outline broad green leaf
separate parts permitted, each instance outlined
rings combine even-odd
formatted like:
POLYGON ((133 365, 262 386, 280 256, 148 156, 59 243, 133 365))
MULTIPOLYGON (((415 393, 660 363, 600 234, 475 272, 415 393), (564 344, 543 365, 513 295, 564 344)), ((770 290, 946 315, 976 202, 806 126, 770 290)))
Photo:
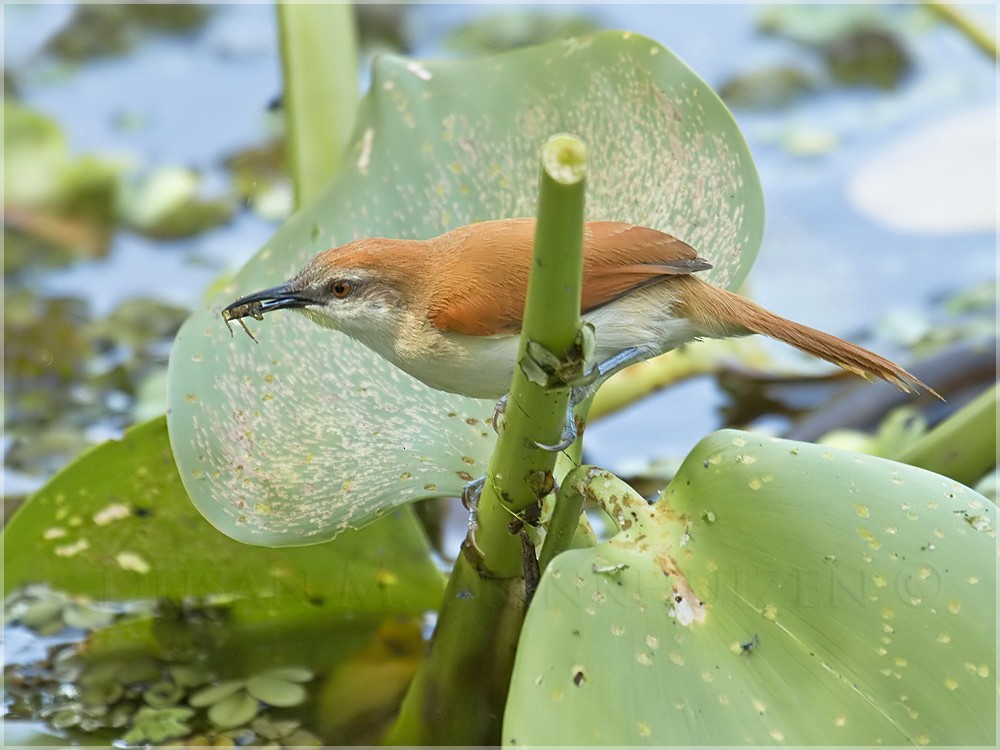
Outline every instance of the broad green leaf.
POLYGON ((120 441, 111 441, 93 449, 56 476, 20 508, 4 530, 6 592, 27 583, 43 581, 56 588, 101 599, 179 597, 224 594, 282 598, 303 602, 325 600, 328 605, 361 610, 418 613, 437 607, 443 579, 430 558, 427 541, 409 513, 391 515, 368 528, 343 535, 335 544, 284 550, 248 548, 219 533, 192 507, 174 465, 163 417, 134 428, 120 441))
POLYGON ((504 726, 504 745, 823 744, 834 745, 995 744, 995 698, 996 508, 980 495, 945 477, 887 460, 824 447, 723 430, 707 437, 692 451, 658 503, 647 507, 641 499, 616 498, 622 532, 597 547, 563 553, 549 565, 529 610, 519 647, 504 726))
POLYGON ((426 238, 477 220, 535 215, 539 149, 551 134, 570 131, 587 143, 591 156, 587 217, 649 225, 682 237, 716 265, 703 276, 718 285, 735 286, 745 277, 760 243, 764 205, 753 162, 732 117, 715 94, 665 48, 637 34, 612 32, 469 61, 417 61, 383 56, 374 65, 371 90, 362 103, 342 168, 318 198, 287 222, 227 287, 218 292, 183 326, 173 351, 169 375, 171 440, 183 479, 196 505, 214 525, 238 540, 265 545, 303 544, 328 539, 402 504, 426 497, 457 495, 468 480, 483 475, 495 439, 489 421, 494 404, 433 391, 340 334, 317 327, 300 315, 278 313, 252 325, 259 345, 238 331, 233 339, 218 313, 237 296, 283 281, 320 250, 363 236, 426 238))

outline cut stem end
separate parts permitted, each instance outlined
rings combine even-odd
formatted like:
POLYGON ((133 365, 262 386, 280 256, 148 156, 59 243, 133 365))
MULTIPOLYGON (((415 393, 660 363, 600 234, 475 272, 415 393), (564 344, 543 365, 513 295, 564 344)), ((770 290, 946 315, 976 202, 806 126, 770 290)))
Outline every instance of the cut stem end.
POLYGON ((555 181, 564 185, 572 185, 580 182, 586 178, 588 156, 586 147, 581 140, 570 134, 563 133, 552 136, 545 144, 542 151, 542 165, 548 175, 555 181))

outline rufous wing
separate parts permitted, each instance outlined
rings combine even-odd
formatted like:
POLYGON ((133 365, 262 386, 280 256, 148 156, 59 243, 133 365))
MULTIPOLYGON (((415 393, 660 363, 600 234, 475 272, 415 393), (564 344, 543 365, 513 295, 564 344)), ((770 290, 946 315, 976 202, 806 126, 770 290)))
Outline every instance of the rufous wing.
MULTIPOLYGON (((475 284, 453 285, 437 289, 428 313, 431 323, 440 330, 469 335, 489 336, 515 333, 520 330, 530 269, 535 219, 508 219, 474 224, 454 230, 434 240, 442 254, 441 261, 453 270, 450 274, 442 274, 441 279, 475 279, 475 284)), ((583 285, 581 311, 586 312, 602 306, 637 288, 654 283, 666 277, 687 274, 710 268, 710 264, 697 256, 695 250, 679 239, 654 229, 616 222, 590 222, 585 225, 583 285)))

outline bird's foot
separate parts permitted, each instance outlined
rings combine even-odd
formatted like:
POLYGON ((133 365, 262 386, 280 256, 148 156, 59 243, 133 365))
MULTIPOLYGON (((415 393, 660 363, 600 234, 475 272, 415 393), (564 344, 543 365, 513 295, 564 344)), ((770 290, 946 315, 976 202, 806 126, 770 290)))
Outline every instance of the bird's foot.
POLYGON ((608 359, 598 363, 581 376, 572 380, 568 384, 572 387, 571 404, 575 406, 595 394, 600 385, 615 373, 649 357, 653 352, 640 347, 630 347, 619 352, 608 359))
POLYGON ((484 556, 475 539, 475 533, 478 529, 478 505, 486 480, 486 476, 468 482, 463 489, 461 498, 463 506, 469 511, 468 531, 463 546, 463 550, 467 550, 480 562, 484 556))

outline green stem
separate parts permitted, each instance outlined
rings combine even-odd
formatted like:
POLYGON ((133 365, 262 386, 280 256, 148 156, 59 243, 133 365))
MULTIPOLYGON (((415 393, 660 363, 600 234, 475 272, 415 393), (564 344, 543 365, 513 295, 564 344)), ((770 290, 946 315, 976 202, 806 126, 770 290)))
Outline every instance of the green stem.
POLYGON ((522 565, 520 540, 507 531, 511 517, 540 502, 550 488, 557 454, 537 448, 536 443, 549 444, 558 443, 568 406, 569 387, 551 388, 533 381, 524 370, 529 367, 528 343, 535 342, 562 360, 568 356, 576 344, 579 331, 583 260, 582 256, 585 195, 586 152, 580 140, 562 134, 549 140, 543 149, 536 237, 518 359, 505 415, 507 424, 492 456, 480 505, 480 530, 477 539, 490 575, 501 577, 520 576, 522 565))
POLYGON ((382 743, 388 745, 497 745, 500 737, 502 717, 514 659, 514 654, 524 615, 524 589, 522 580, 515 578, 501 580, 483 578, 467 558, 461 555, 453 568, 429 652, 421 664, 404 700, 399 716, 382 743))
POLYGON ((297 207, 304 205, 328 182, 338 167, 343 149, 353 128, 358 103, 357 50, 354 13, 351 4, 279 2, 277 7, 284 85, 284 106, 289 170, 294 181, 297 207))
POLYGON ((588 481, 595 467, 585 465, 577 467, 568 473, 560 486, 552 516, 548 524, 546 536, 539 558, 539 568, 543 572, 554 557, 573 545, 573 541, 577 534, 586 498, 583 492, 582 485, 588 481))
POLYGON ((957 9, 954 5, 934 0, 923 0, 926 6, 943 20, 951 25, 963 34, 977 47, 995 61, 998 61, 998 52, 997 41, 981 28, 965 13, 957 9))
POLYGON ((537 229, 518 359, 511 386, 505 426, 492 456, 479 506, 477 542, 484 555, 478 560, 466 546, 453 571, 430 647, 411 684, 396 721, 383 742, 390 744, 426 745, 439 744, 494 745, 500 743, 501 723, 519 634, 525 611, 522 543, 519 535, 511 532, 511 519, 546 495, 558 455, 538 448, 534 442, 557 443, 568 407, 569 387, 548 388, 529 379, 525 371, 529 341, 539 344, 561 360, 573 353, 578 338, 581 291, 586 152, 582 143, 569 136, 555 136, 543 148, 537 229))
POLYGON ((997 464, 997 421, 998 392, 995 384, 982 394, 929 432, 894 459, 901 462, 927 469, 946 476, 971 486, 997 464))

